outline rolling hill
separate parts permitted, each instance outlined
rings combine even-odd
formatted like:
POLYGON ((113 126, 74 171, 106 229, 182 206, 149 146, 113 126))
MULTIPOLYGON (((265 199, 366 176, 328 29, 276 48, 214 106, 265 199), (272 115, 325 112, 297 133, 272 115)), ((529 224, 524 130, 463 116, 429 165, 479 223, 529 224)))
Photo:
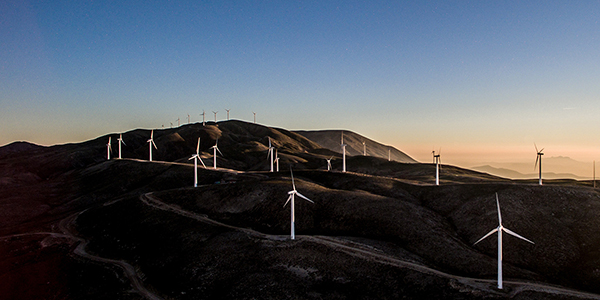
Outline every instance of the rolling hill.
POLYGON ((333 160, 334 171, 328 172, 323 159, 339 154, 298 133, 237 121, 203 125, 195 124, 155 131, 156 161, 147 162, 149 130, 138 129, 124 133, 123 159, 106 160, 107 135, 82 143, 43 147, 22 143, 0 147, 0 294, 7 299, 337 299, 346 298, 375 299, 599 299, 600 275, 597 271, 600 260, 600 194, 585 181, 548 181, 541 187, 530 181, 516 181, 447 165, 442 166, 441 186, 434 186, 434 165, 391 161, 381 157, 357 155, 347 158, 348 173, 339 172, 341 160, 333 160), (535 242, 535 246, 507 236, 504 241, 504 290, 496 290, 496 239, 488 239, 474 246, 474 242, 498 224, 494 193, 499 193, 504 225, 535 242), (315 202, 295 201, 297 240, 289 240, 290 206, 283 206, 292 187, 289 169, 293 168, 297 190, 315 202), (202 157, 209 168, 199 168, 199 187, 193 188, 193 164, 189 159, 200 136, 202 157), (280 172, 268 172, 267 137, 271 138, 280 155, 280 172), (212 169, 210 148, 217 140, 224 155, 218 158, 218 169, 212 169))

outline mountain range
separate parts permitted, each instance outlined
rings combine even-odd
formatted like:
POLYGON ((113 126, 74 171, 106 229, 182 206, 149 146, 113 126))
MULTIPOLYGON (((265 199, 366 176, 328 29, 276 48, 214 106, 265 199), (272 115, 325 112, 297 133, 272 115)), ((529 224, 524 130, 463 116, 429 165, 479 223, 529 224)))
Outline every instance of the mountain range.
POLYGON ((435 185, 435 165, 428 163, 389 161, 385 155, 386 146, 379 146, 379 156, 361 156, 362 136, 344 130, 353 153, 347 157, 348 172, 341 172, 341 156, 335 147, 341 132, 320 133, 320 139, 288 130, 239 121, 193 124, 153 132, 157 148, 152 162, 147 161, 150 129, 137 129, 123 133, 123 159, 106 159, 106 145, 110 136, 116 149, 116 132, 85 142, 46 147, 20 142, 0 147, 0 295, 6 299, 429 299, 600 299, 600 232, 600 195, 590 181, 548 180, 540 187, 535 180, 513 180, 448 165, 442 167, 439 186, 435 185), (495 193, 502 207, 503 225, 535 242, 535 246, 506 235, 503 243, 504 290, 496 289, 497 242, 491 237, 474 246, 474 242, 498 225, 495 193), (283 206, 293 188, 315 202, 295 202, 296 240, 290 240, 290 205, 283 206), (201 138, 200 153, 208 168, 198 167, 199 187, 193 188, 194 166, 189 159, 196 151, 197 137, 201 138), (269 172, 267 153, 269 138, 278 151, 281 172, 269 172), (217 158, 218 169, 212 169, 212 148, 217 141, 223 155, 217 158), (333 171, 327 171, 326 159, 334 156, 333 171), (332 140, 331 148, 320 144, 332 140))

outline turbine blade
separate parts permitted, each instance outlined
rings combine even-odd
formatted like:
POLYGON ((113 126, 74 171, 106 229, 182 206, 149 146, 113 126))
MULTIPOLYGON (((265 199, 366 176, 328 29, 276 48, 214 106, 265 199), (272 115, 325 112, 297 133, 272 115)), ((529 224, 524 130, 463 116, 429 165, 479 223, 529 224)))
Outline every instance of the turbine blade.
POLYGON ((497 207, 498 213, 498 217, 499 223, 501 226, 502 222, 500 207, 498 197, 498 195, 496 192, 497 207))
POLYGON ((290 194, 290 195, 285 203, 283 207, 285 207, 291 199, 292 198, 292 194, 290 194))
POLYGON ((537 167, 538 162, 540 155, 539 157, 539 153, 536 157, 536 161, 534 167, 534 171, 537 167))
POLYGON ((296 192, 297 195, 302 198, 312 203, 313 203, 315 202, 311 200, 300 193, 298 192, 296 192))
POLYGON ((475 245, 487 237, 494 233, 498 231, 498 228, 496 228, 494 229, 481 238, 476 242, 472 245, 474 246, 475 245))
POLYGON ((534 142, 534 146, 536 150, 536 153, 539 153, 538 149, 536 144, 534 142))
POLYGON ((202 160, 200 156, 197 156, 198 160, 202 163, 203 166, 206 170, 206 166, 202 160))
POLYGON ((506 228, 503 228, 504 231, 509 234, 519 238, 528 242, 532 244, 536 244, 534 242, 521 236, 514 232, 506 228))
POLYGON ((157 149, 158 149, 154 141, 152 139, 151 141, 154 146, 156 150, 157 149))
POLYGON ((196 152, 196 154, 199 154, 200 141, 200 137, 199 136, 198 140, 196 152))
POLYGON ((151 132, 151 139, 153 139, 153 129, 151 132))
POLYGON ((218 147, 216 147, 216 149, 222 156, 223 158, 224 156, 221 151, 220 151, 218 147))
POLYGON ((193 155, 193 156, 188 159, 188 160, 192 160, 192 159, 196 158, 196 155, 193 155))

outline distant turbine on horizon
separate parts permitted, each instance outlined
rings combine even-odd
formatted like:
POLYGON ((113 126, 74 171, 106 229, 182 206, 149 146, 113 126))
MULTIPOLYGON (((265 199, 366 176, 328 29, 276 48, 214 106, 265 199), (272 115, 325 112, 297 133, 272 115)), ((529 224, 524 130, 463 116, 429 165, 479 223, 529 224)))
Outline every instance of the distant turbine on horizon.
POLYGON ((118 139, 118 147, 119 159, 122 159, 121 154, 121 144, 126 145, 122 137, 122 133, 121 133, 118 139))
POLYGON ((435 154, 435 151, 432 151, 434 159, 434 162, 436 166, 436 185, 439 185, 439 175, 441 160, 441 147, 438 152, 438 154, 435 154))
POLYGON ((187 117, 188 115, 188 124, 190 124, 191 119, 190 121, 190 116, 188 113, 187 117))
POLYGON ((284 207, 288 204, 287 203, 291 201, 291 240, 295 240, 295 195, 297 195, 302 198, 312 203, 314 203, 313 201, 298 192, 296 189, 294 181, 293 174, 291 166, 290 167, 291 177, 293 186, 293 190, 288 192, 289 196, 286 202, 283 207, 284 207))
POLYGON ((213 154, 214 160, 213 165, 214 169, 217 169, 217 151, 223 156, 222 152, 219 150, 218 145, 218 140, 217 138, 215 145, 211 147, 213 150, 213 154))
POLYGON ((199 115, 202 115, 203 118, 202 121, 203 126, 205 126, 205 112, 203 109, 203 113, 199 115))
POLYGON ((341 147, 343 154, 343 167, 342 172, 346 172, 346 148, 347 144, 344 144, 343 137, 344 137, 343 133, 344 133, 342 130, 341 135, 341 147))
POLYGON ((152 147, 153 145, 156 150, 157 148, 157 147, 153 139, 153 129, 151 132, 151 136, 149 140, 147 141, 149 144, 149 160, 151 163, 152 159, 152 147))
POLYGON ((109 140, 107 146, 107 160, 110 160, 110 154, 112 153, 111 138, 109 135, 109 140))
POLYGON ((176 120, 178 125, 176 126, 180 127, 180 118, 179 118, 176 120))
POLYGON ((218 111, 214 112, 216 111, 213 111, 215 120, 215 123, 217 123, 217 115, 218 111))
POLYGON ((256 112, 252 112, 254 116, 254 124, 256 124, 256 112))
POLYGON ((199 153, 200 147, 200 138, 199 136, 197 144, 196 153, 190 158, 187 160, 194 160, 194 187, 197 187, 198 179, 197 168, 198 170, 197 162, 200 161, 206 170, 206 166, 203 162, 201 158, 199 153))
POLYGON ((534 142, 534 146, 535 148, 537 153, 536 162, 534 166, 534 171, 537 166, 539 160, 539 185, 542 185, 542 155, 544 155, 543 151, 544 149, 543 147, 539 152, 536 145, 534 142))
POLYGON ((498 289, 503 289, 502 276, 502 233, 503 231, 509 234, 526 241, 532 244, 536 244, 535 243, 502 226, 502 221, 500 207, 497 192, 496 197, 498 216, 499 226, 491 231, 485 235, 483 237, 473 244, 473 246, 492 234, 496 232, 498 233, 498 279, 497 285, 498 283, 498 289))
POLYGON ((225 109, 227 113, 227 120, 229 121, 230 120, 229 113, 231 109, 225 109))

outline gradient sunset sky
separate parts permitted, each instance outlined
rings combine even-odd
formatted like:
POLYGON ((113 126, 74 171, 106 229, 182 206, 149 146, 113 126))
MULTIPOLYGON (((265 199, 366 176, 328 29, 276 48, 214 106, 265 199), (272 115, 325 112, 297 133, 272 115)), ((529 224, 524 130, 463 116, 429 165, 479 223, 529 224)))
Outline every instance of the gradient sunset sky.
POLYGON ((189 113, 193 122, 200 121, 203 108, 213 120, 212 111, 219 111, 218 120, 225 120, 225 108, 231 109, 231 118, 250 121, 255 110, 258 123, 289 129, 347 129, 400 149, 418 160, 429 163, 432 149, 442 147, 443 163, 470 166, 490 161, 535 161, 534 143, 545 148, 546 156, 567 156, 580 161, 600 160, 600 1, 193 1, 42 1, 4 0, 0 2, 0 145, 22 140, 44 145, 83 141, 106 134, 141 128, 167 128, 179 118, 186 124, 189 113))

